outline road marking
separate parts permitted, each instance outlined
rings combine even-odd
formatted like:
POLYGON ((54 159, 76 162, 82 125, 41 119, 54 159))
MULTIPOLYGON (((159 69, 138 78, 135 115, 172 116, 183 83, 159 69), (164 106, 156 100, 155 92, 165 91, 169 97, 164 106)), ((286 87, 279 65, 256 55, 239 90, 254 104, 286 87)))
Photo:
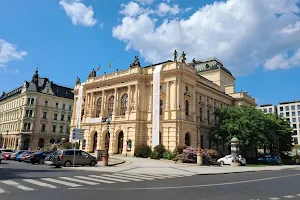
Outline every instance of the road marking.
POLYGON ((300 176, 300 174, 295 174, 291 175, 286 175, 273 177, 258 179, 247 180, 243 181, 229 182, 217 183, 213 184, 195 185, 189 185, 175 186, 163 187, 159 187, 135 188, 115 188, 117 189, 111 188, 113 189, 107 188, 68 188, 68 189, 95 190, 157 190, 176 189, 191 188, 210 187, 215 186, 232 185, 236 184, 249 183, 263 181, 278 179, 282 178, 286 178, 291 177, 300 176))
POLYGON ((31 179, 23 179, 23 181, 33 184, 38 185, 43 187, 54 188, 58 188, 55 186, 50 184, 35 180, 31 179))
POLYGON ((111 181, 96 179, 98 178, 93 178, 82 176, 73 176, 76 178, 83 179, 96 182, 105 183, 112 184, 116 182, 111 181))
POLYGON ((0 189, 0 194, 5 193, 10 193, 10 192, 5 190, 1 188, 0 189))
POLYGON ((69 177, 60 177, 58 178, 62 179, 75 182, 81 183, 89 185, 99 185, 99 183, 89 181, 83 180, 78 179, 69 177))
POLYGON ((165 179, 165 177, 157 177, 149 175, 139 174, 132 174, 135 175, 139 177, 143 177, 157 179, 165 179))
MULTIPOLYGON (((131 178, 135 178, 138 176, 127 174, 114 174, 116 175, 123 176, 131 178)), ((148 180, 154 180, 154 178, 144 177, 139 177, 137 178, 148 180)))
POLYGON ((269 199, 271 200, 279 200, 281 198, 273 197, 271 198, 269 199))
POLYGON ((295 194, 298 196, 300 196, 300 194, 295 194))
POLYGON ((102 179, 103 179, 119 182, 124 182, 125 183, 126 182, 127 183, 131 181, 119 179, 116 178, 106 177, 94 175, 88 175, 91 177, 102 179))
POLYGON ((120 178, 120 175, 116 176, 117 175, 112 175, 104 174, 106 175, 102 175, 106 177, 119 178, 132 181, 143 181, 140 179, 132 178, 124 177, 121 176, 120 178))
POLYGON ((6 181, 0 181, 2 183, 12 186, 25 191, 34 191, 35 189, 27 187, 18 183, 14 181, 8 180, 4 180, 6 181))
POLYGON ((289 195, 288 196, 284 196, 284 198, 294 198, 296 196, 289 195))
POLYGON ((59 184, 68 186, 73 187, 78 187, 83 186, 78 184, 77 184, 63 181, 54 179, 52 178, 43 178, 41 179, 49 182, 58 183, 59 184))

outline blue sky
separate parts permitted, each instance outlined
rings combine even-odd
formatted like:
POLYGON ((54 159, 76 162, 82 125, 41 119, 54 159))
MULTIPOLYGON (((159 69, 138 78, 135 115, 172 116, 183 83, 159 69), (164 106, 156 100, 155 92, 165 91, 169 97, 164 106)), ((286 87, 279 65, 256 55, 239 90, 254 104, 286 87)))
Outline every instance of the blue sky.
POLYGON ((107 73, 128 68, 135 55, 139 55, 142 65, 164 61, 172 58, 172 53, 176 48, 179 52, 185 51, 190 62, 194 57, 200 60, 214 55, 224 62, 225 66, 232 71, 236 78, 236 91, 246 90, 257 99, 257 104, 276 103, 284 101, 300 100, 298 89, 300 82, 299 76, 300 72, 300 0, 255 0, 251 1, 233 0, 215 2, 211 0, 202 1, 188 0, 135 0, 131 1, 111 0, 55 0, 47 1, 33 0, 29 1, 21 0, 0 1, 0 91, 7 91, 23 84, 23 80, 30 80, 38 65, 40 76, 45 76, 57 83, 73 87, 78 75, 84 81, 92 69, 101 64, 101 69, 97 74, 107 73), (114 63, 110 69, 106 68, 112 59, 114 63))

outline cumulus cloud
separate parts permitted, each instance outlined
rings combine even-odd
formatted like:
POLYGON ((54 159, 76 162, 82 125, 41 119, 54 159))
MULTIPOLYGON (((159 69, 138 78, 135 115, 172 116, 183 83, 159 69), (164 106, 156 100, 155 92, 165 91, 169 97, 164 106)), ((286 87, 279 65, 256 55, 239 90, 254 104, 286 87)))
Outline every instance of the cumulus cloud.
POLYGON ((87 6, 82 3, 81 0, 60 0, 59 4, 65 11, 68 17, 70 17, 73 25, 81 25, 85 26, 90 27, 94 26, 97 22, 97 21, 94 17, 94 12, 92 6, 87 6))
POLYGON ((126 4, 121 4, 121 8, 122 6, 123 8, 120 12, 121 14, 125 14, 124 15, 133 17, 137 15, 142 13, 144 9, 137 3, 132 1, 126 4))
POLYGON ((138 2, 142 4, 143 5, 147 5, 152 4, 154 0, 136 0, 136 2, 138 2))
POLYGON ((264 68, 268 70, 285 69, 289 69, 293 67, 300 66, 300 48, 297 50, 296 50, 292 56, 290 56, 286 53, 279 54, 267 60, 264 65, 264 68))
POLYGON ((159 4, 158 7, 158 14, 162 16, 168 13, 175 15, 181 12, 180 11, 179 5, 175 4, 173 7, 163 2, 159 4))
POLYGON ((2 39, 0 39, 0 68, 5 68, 6 64, 11 61, 18 60, 23 60, 23 57, 27 55, 27 52, 25 51, 17 51, 17 45, 9 43, 2 39))
POLYGON ((299 0, 254 0, 250 1, 242 0, 229 0, 225 2, 218 2, 199 8, 187 18, 164 19, 145 12, 134 15, 125 15, 117 26, 113 27, 112 33, 114 37, 126 43, 126 50, 132 49, 138 51, 145 61, 152 63, 163 61, 172 58, 172 54, 175 49, 180 52, 185 51, 190 62, 194 57, 197 59, 203 59, 215 55, 224 62, 226 66, 236 74, 248 73, 271 58, 284 52, 290 50, 296 50, 300 45, 300 18, 298 14, 300 13, 299 0))

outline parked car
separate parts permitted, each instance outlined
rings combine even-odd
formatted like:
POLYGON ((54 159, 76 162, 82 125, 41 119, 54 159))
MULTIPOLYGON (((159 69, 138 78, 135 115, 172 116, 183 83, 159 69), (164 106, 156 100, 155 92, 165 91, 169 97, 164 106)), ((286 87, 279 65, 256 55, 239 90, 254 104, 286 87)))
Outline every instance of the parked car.
MULTIPOLYGON (((217 160, 218 164, 219 162, 221 166, 224 165, 231 165, 232 161, 232 159, 233 159, 231 155, 226 155, 226 156, 217 160)), ((246 159, 244 158, 240 155, 239 156, 239 161, 241 165, 246 165, 246 159)))
POLYGON ((10 160, 10 155, 11 157, 12 152, 3 152, 2 155, 4 160, 10 160))
POLYGON ((57 166, 57 167, 62 166, 69 167, 73 165, 74 155, 74 151, 75 153, 75 160, 74 165, 86 165, 95 166, 97 163, 97 159, 86 152, 79 150, 65 149, 67 150, 57 150, 54 154, 51 161, 45 161, 45 164, 49 164, 57 166))
POLYGON ((0 152, 0 164, 2 162, 3 158, 1 151, 0 152))
POLYGON ((25 157, 33 153, 32 151, 25 151, 17 155, 16 160, 20 162, 25 160, 27 158, 25 157))
POLYGON ((30 159, 30 161, 32 164, 36 164, 36 163, 40 164, 44 164, 45 160, 45 158, 52 152, 48 152, 40 151, 38 152, 37 152, 33 154, 32 155, 30 159))
POLYGON ((277 164, 278 160, 278 157, 275 155, 265 155, 263 156, 258 158, 258 161, 262 163, 273 164, 277 164))
POLYGON ((21 154, 22 153, 26 151, 24 150, 17 150, 11 154, 10 159, 12 160, 16 160, 17 155, 21 154))

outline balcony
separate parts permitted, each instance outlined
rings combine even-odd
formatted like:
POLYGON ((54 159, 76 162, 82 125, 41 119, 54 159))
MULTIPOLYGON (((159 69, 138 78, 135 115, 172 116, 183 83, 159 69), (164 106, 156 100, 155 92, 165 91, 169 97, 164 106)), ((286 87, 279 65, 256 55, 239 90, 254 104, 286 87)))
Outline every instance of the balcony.
POLYGON ((26 129, 22 129, 21 132, 26 133, 32 133, 32 130, 26 129))

